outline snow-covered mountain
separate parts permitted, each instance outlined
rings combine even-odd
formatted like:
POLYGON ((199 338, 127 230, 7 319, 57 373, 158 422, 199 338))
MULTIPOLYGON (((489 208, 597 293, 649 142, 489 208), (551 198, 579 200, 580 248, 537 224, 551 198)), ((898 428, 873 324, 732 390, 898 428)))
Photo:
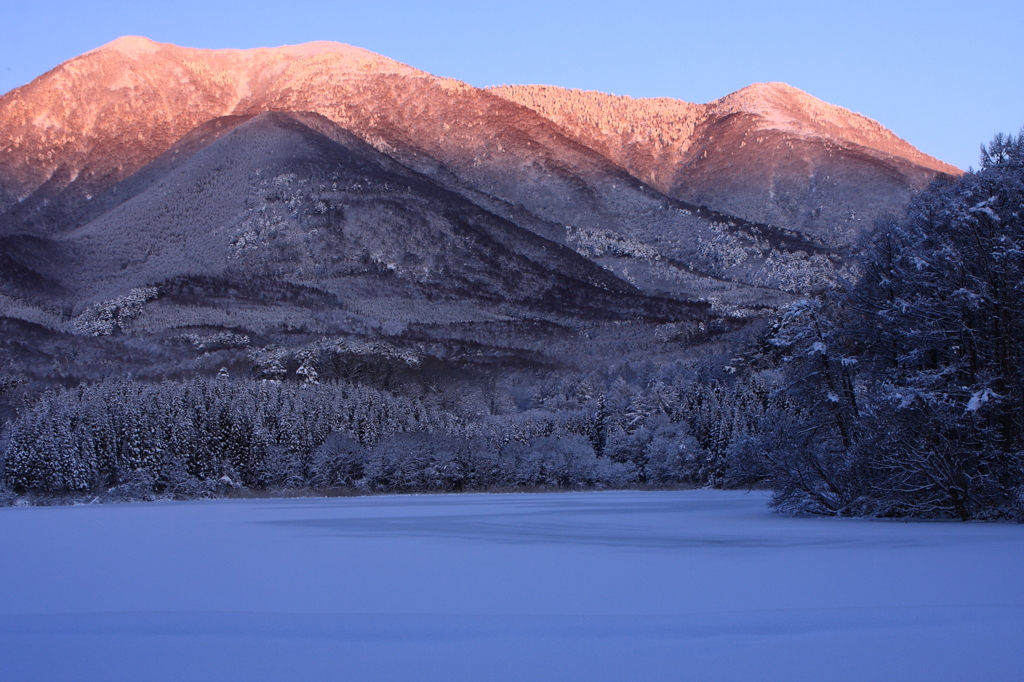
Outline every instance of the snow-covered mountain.
MULTIPOLYGON (((599 324, 678 325, 665 338, 693 340, 746 324, 788 300, 848 276, 857 238, 877 215, 902 208, 914 190, 957 169, 924 155, 876 123, 781 84, 755 85, 704 106, 671 100, 640 100, 536 86, 483 89, 436 76, 361 49, 331 42, 251 50, 200 50, 126 37, 72 59, 0 99, 0 313, 12 339, 34 338, 63 348, 60 334, 158 335, 133 350, 177 363, 180 335, 230 330, 251 345, 301 346, 317 335, 387 336, 398 344, 407 328, 445 345, 453 339, 523 352, 554 347, 530 337, 528 320, 558 327, 558 335, 605 343, 587 329, 599 324)), ((16 365, 46 345, 18 341, 16 365)))
POLYGON ((127 36, 71 60, 0 99, 0 144, 4 208, 41 190, 43 195, 71 185, 82 195, 94 194, 144 166, 195 126, 216 117, 274 110, 318 112, 388 153, 426 166, 439 163, 480 189, 495 191, 504 199, 523 200, 523 193, 506 186, 510 172, 526 182, 527 203, 535 206, 566 188, 543 180, 544 174, 567 170, 578 176, 610 171, 608 161, 669 196, 780 227, 843 234, 869 223, 882 210, 893 210, 939 173, 957 174, 959 170, 920 152, 875 122, 780 83, 756 84, 703 106, 669 99, 641 100, 540 86, 514 86, 480 90, 450 79, 439 78, 359 48, 324 42, 283 48, 244 50, 196 50, 127 36), (536 184, 545 184, 546 196, 538 196, 536 184))
POLYGON ((666 195, 734 214, 748 219, 819 235, 841 245, 886 212, 900 211, 912 192, 922 189, 939 174, 959 175, 961 170, 924 154, 871 119, 824 102, 784 83, 758 83, 704 105, 665 98, 640 99, 546 86, 502 86, 488 91, 535 110, 554 122, 573 139, 597 151, 666 195))

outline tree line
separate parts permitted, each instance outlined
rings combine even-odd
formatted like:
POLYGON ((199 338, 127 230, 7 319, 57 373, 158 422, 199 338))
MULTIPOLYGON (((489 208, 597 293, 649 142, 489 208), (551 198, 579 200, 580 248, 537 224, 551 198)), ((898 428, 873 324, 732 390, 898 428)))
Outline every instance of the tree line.
POLYGON ((397 396, 381 390, 339 382, 313 384, 223 377, 154 383, 117 379, 46 393, 8 425, 4 439, 4 484, 12 494, 143 499, 161 495, 178 497, 215 496, 240 488, 255 490, 344 489, 367 492, 401 492, 616 487, 631 485, 708 485, 715 472, 714 455, 699 445, 688 424, 659 409, 650 411, 635 400, 632 409, 612 416, 604 396, 573 399, 561 405, 502 415, 457 415, 428 400, 397 396))

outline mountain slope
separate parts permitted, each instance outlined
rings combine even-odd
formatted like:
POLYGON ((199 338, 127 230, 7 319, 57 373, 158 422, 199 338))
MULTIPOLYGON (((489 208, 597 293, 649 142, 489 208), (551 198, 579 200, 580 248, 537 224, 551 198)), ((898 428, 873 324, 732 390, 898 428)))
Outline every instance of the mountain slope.
POLYGON ((924 154, 876 122, 842 108, 827 104, 781 82, 753 85, 704 105, 668 99, 638 99, 546 86, 501 86, 488 91, 535 110, 559 125, 570 137, 592 148, 667 195, 696 204, 705 205, 751 220, 799 230, 843 244, 883 213, 901 210, 912 192, 922 189, 939 174, 959 175, 960 170, 924 154))
POLYGON ((80 227, 59 237, 77 253, 76 266, 67 272, 68 284, 79 283, 83 300, 108 297, 125 290, 182 277, 276 278, 302 283, 339 297, 349 294, 353 281, 384 280, 373 285, 421 298, 465 297, 536 306, 556 297, 571 312, 575 300, 584 308, 601 299, 612 316, 617 306, 605 297, 621 296, 643 308, 638 291, 572 251, 525 231, 416 175, 331 122, 315 114, 264 113, 253 117, 220 118, 201 127, 153 164, 96 201, 110 207, 80 227))
MULTIPOLYGON (((473 392, 495 396, 498 382, 515 384, 504 398, 526 410, 551 372, 645 375, 649 366, 708 360, 715 373, 733 369, 735 349, 756 334, 767 314, 795 298, 853 276, 854 238, 872 212, 901 205, 912 190, 944 170, 880 128, 780 86, 742 92, 711 105, 626 100, 545 90, 484 90, 432 75, 357 48, 329 42, 258 50, 195 50, 128 36, 71 60, 0 98, 0 361, 32 386, 68 385, 126 374, 152 379, 236 373, 269 380, 341 379, 433 395, 440 385, 477 410, 473 392)), ((563 393, 552 377, 551 400, 563 393)))
POLYGON ((6 137, 0 175, 9 192, 19 196, 0 217, 0 231, 48 235, 72 229, 97 210, 90 207, 94 198, 162 152, 184 125, 226 114, 249 116, 265 111, 315 111, 346 127, 374 146, 488 210, 555 242, 568 245, 652 294, 698 299, 712 295, 742 305, 770 303, 771 290, 802 288, 807 279, 831 278, 835 265, 827 259, 808 268, 812 244, 797 244, 795 258, 783 245, 787 239, 763 239, 764 225, 752 232, 730 218, 712 219, 692 206, 674 203, 594 151, 566 137, 555 124, 528 109, 454 81, 440 79, 357 49, 330 43, 269 50, 233 51, 190 50, 129 37, 77 58, 0 100, 0 119, 14 134, 6 137), (77 92, 80 104, 73 113, 64 109, 70 92, 77 92), (779 268, 779 262, 796 263, 795 268, 779 268))
MULTIPOLYGON (((268 112, 256 115, 221 117, 204 123, 142 169, 86 204, 68 228, 48 236, 12 235, 0 238, 5 250, 0 266, 0 362, 43 384, 100 379, 113 371, 151 378, 217 373, 221 367, 267 379, 302 376, 311 357, 325 377, 354 378, 390 388, 465 382, 477 388, 497 371, 537 371, 614 357, 667 324, 667 339, 721 334, 743 324, 718 320, 707 304, 649 296, 573 250, 516 225, 407 168, 319 114, 268 112)), ((650 340, 645 340, 632 352, 648 355, 650 340)))

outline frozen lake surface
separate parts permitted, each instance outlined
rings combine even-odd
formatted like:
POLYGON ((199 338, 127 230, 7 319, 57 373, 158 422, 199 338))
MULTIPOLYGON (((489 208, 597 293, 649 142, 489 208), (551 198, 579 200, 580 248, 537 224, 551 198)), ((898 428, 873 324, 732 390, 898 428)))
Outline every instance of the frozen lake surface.
POLYGON ((210 680, 565 681, 743 680, 1024 681, 1024 526, 1007 524, 918 523, 791 518, 768 513, 764 494, 717 491, 418 496, 190 502, 0 509, 0 679, 16 681, 210 680))

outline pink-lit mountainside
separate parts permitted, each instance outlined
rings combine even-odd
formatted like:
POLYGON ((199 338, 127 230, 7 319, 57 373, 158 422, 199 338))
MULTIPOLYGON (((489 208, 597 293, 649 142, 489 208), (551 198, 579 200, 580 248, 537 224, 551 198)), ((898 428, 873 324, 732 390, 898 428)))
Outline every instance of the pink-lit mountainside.
POLYGON ((270 49, 200 51, 128 36, 68 61, 0 98, 0 321, 5 361, 40 379, 56 380, 74 364, 77 379, 104 375, 105 357, 154 377, 213 372, 222 366, 254 376, 293 372, 305 353, 334 354, 340 377, 368 364, 374 377, 484 375, 494 369, 577 366, 594 357, 652 357, 715 344, 744 330, 782 304, 855 275, 854 256, 864 233, 880 216, 901 211, 915 192, 958 169, 925 155, 877 123, 783 84, 756 84, 708 104, 638 99, 543 86, 471 87, 348 45, 325 42, 270 49))

